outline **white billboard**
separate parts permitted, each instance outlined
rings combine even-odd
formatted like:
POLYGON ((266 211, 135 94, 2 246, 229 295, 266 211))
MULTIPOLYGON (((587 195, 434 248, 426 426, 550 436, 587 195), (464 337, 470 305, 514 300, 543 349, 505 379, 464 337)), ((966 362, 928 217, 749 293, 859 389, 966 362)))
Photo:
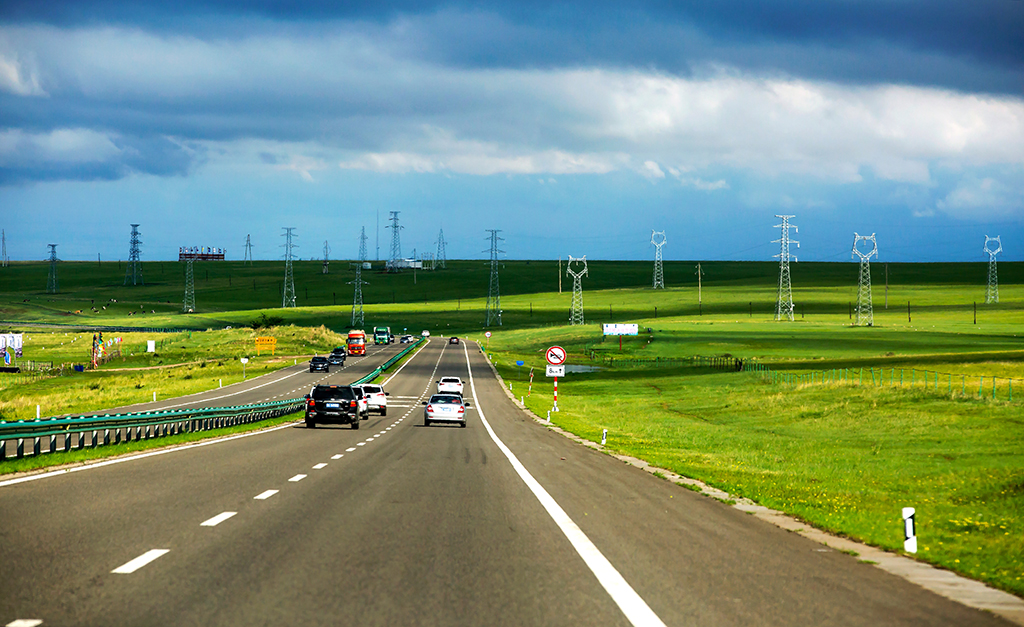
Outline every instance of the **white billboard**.
POLYGON ((603 324, 603 335, 630 335, 634 336, 638 335, 638 324, 610 323, 606 324, 603 324))

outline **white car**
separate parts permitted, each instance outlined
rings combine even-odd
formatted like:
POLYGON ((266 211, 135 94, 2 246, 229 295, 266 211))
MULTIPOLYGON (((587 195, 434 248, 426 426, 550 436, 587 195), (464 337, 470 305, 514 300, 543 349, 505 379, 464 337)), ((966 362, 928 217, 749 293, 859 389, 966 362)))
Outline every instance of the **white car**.
POLYGON ((466 409, 470 404, 464 401, 461 395, 451 394, 436 394, 431 396, 430 401, 424 401, 424 426, 429 426, 433 423, 439 422, 444 423, 457 424, 464 429, 466 425, 466 409))
POLYGON ((353 391, 357 397, 359 416, 364 420, 368 418, 369 411, 368 398, 364 390, 359 386, 352 386, 353 391))
POLYGON ((422 337, 426 338, 430 337, 430 332, 427 330, 423 330, 421 334, 422 337))
POLYGON ((459 396, 463 395, 464 388, 463 383, 459 377, 441 377, 441 379, 437 381, 437 394, 458 394, 459 396))
POLYGON ((387 397, 389 393, 385 392, 382 386, 375 384, 363 384, 355 387, 361 388, 366 399, 368 411, 373 411, 377 412, 382 416, 387 416, 387 397))

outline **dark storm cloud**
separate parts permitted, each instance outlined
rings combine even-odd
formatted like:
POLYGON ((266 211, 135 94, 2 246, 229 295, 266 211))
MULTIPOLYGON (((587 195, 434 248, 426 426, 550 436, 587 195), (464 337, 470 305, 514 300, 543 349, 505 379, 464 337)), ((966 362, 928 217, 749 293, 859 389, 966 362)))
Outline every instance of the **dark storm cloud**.
POLYGON ((1013 0, 963 2, 956 0, 720 0, 715 2, 557 3, 538 2, 370 3, 198 1, 151 3, 121 1, 47 2, 12 0, 4 3, 0 20, 9 23, 41 22, 63 27, 114 24, 151 30, 225 35, 288 27, 315 30, 340 22, 383 26, 410 19, 413 25, 402 34, 421 59, 468 67, 501 67, 628 66, 650 68, 685 75, 700 65, 722 63, 749 70, 777 71, 808 78, 867 83, 890 82, 1019 95, 1024 87, 1024 2, 1013 0))

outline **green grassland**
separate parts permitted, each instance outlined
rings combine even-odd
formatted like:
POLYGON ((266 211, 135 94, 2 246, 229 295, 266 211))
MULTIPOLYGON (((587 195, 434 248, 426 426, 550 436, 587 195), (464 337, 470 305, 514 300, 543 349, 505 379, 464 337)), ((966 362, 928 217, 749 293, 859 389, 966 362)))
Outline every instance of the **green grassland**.
MULTIPOLYGON (((609 447, 804 518, 815 525, 893 550, 902 547, 901 507, 917 507, 921 550, 918 557, 1024 595, 1024 325, 1024 263, 1000 264, 1000 303, 983 305, 986 264, 888 264, 888 291, 882 263, 874 267, 874 327, 852 327, 849 311, 856 298, 857 266, 852 263, 803 263, 792 266, 796 321, 773 321, 778 265, 771 263, 705 262, 699 305, 694 262, 665 263, 667 290, 650 290, 650 263, 594 261, 584 282, 585 327, 567 327, 571 283, 558 293, 557 262, 505 262, 501 269, 503 324, 488 341, 482 336, 489 268, 486 262, 454 261, 445 271, 392 274, 364 272, 366 325, 387 324, 395 331, 466 335, 483 343, 518 396, 526 392, 530 367, 542 370, 544 348, 557 343, 569 349, 569 363, 598 366, 601 370, 562 379, 555 423, 587 439, 599 440, 602 429, 609 429, 609 447), (735 357, 793 375, 843 370, 887 373, 882 386, 842 383, 773 384, 760 375, 692 367, 672 360, 696 355, 735 357), (644 332, 622 342, 601 336, 600 322, 637 322, 644 332), (975 377, 1001 380, 997 401, 979 394, 975 377), (924 371, 943 373, 940 386, 924 387, 919 378, 924 371), (901 371, 917 386, 888 386, 901 371), (1009 403, 1007 380, 1019 382, 1009 403), (951 389, 954 375, 963 377, 963 388, 951 389)), ((152 388, 178 394, 190 384, 212 387, 214 378, 238 376, 236 356, 253 353, 251 341, 258 333, 278 336, 288 356, 328 349, 350 323, 352 274, 343 263, 332 263, 332 274, 322 275, 320 262, 296 263, 297 308, 279 309, 282 262, 196 264, 197 314, 181 315, 182 263, 152 262, 144 265, 145 286, 123 287, 123 265, 62 263, 60 294, 45 295, 47 264, 18 264, 0 271, 0 319, 34 323, 212 329, 201 333, 129 334, 127 366, 138 368, 187 363, 147 374, 110 372, 116 362, 96 372, 0 388, 3 403, 17 386, 22 402, 0 408, 21 415, 42 397, 77 385, 61 408, 114 401, 114 396, 87 397, 93 384, 151 398, 152 388), (248 327, 261 316, 280 318, 276 327, 257 332, 248 327), (156 356, 138 354, 145 338, 162 342, 156 356)), ((89 334, 19 327, 16 322, 8 328, 29 332, 27 358, 84 361, 89 334)), ((551 380, 537 377, 527 406, 543 416, 551 405, 551 380)), ((275 367, 272 359, 254 362, 257 368, 275 367)))

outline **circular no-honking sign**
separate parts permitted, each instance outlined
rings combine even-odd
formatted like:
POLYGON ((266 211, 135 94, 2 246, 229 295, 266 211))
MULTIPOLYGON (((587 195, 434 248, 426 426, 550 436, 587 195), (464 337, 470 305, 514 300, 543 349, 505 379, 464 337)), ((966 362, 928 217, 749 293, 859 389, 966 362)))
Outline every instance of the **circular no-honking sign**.
POLYGON ((557 346, 551 346, 546 352, 546 359, 549 364, 554 365, 559 365, 564 364, 567 354, 564 348, 557 346))
POLYGON ((486 338, 490 338, 492 334, 490 333, 492 332, 488 331, 484 333, 486 338))

